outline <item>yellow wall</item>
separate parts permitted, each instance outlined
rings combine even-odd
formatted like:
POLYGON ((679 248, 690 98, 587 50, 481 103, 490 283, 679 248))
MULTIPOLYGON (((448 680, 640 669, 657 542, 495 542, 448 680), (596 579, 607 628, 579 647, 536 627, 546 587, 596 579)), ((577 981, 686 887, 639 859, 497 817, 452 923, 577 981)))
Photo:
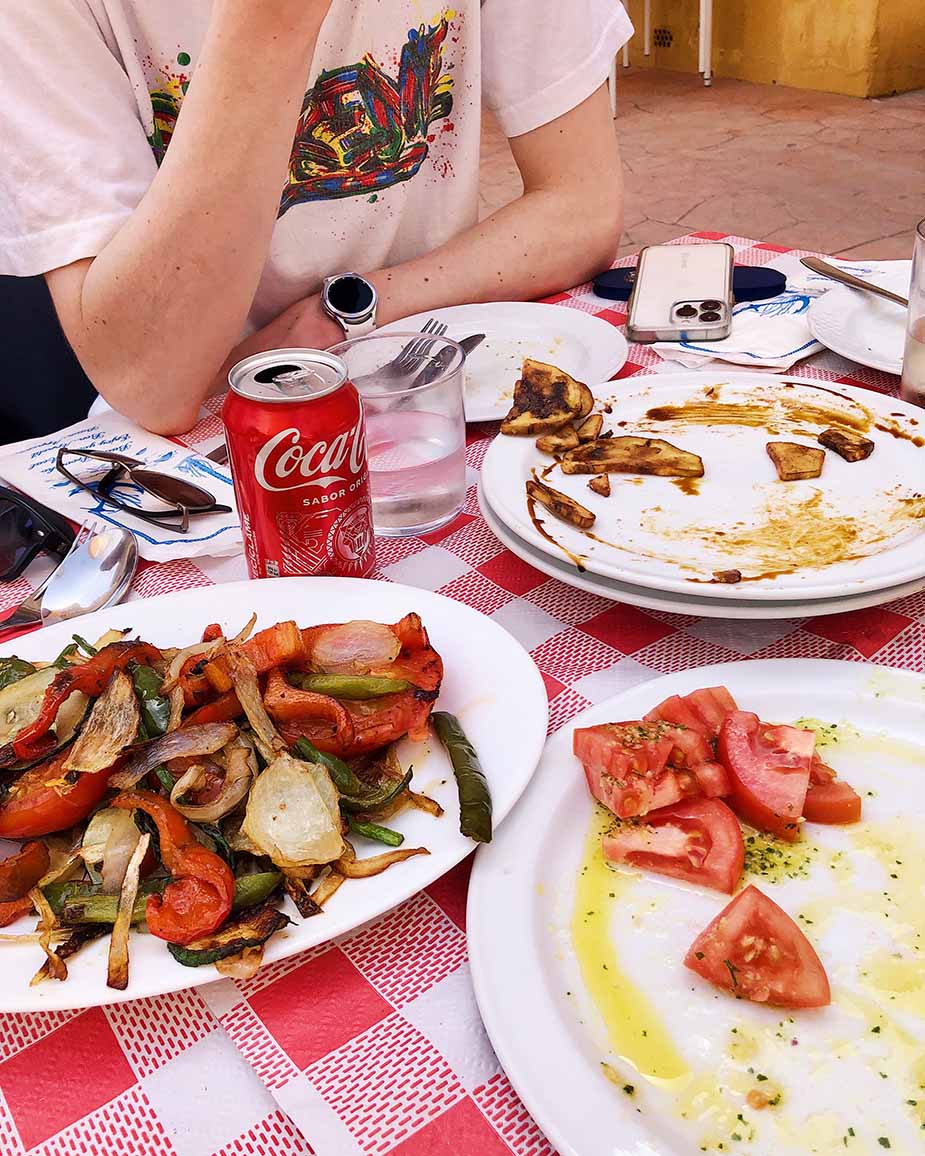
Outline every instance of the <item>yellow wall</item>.
MULTIPOLYGON (((717 75, 860 96, 871 96, 925 86, 925 0, 714 0, 713 67, 717 75)), ((638 32, 630 48, 632 64, 695 72, 698 65, 698 0, 652 0, 652 27, 669 26, 674 38, 670 48, 653 45, 650 58, 643 57, 643 0, 630 0, 629 8, 638 32)))

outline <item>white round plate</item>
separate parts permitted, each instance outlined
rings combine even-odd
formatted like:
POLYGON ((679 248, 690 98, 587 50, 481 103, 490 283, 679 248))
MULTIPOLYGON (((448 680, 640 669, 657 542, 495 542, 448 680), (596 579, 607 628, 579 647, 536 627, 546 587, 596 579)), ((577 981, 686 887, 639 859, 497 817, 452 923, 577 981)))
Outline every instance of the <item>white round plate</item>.
POLYGON ((582 713, 551 738, 529 790, 498 838, 477 854, 468 896, 468 946, 476 998, 493 1047, 517 1092, 561 1156, 684 1156, 703 1151, 764 1156, 804 1156, 845 1150, 872 1156, 885 1135, 896 1153, 920 1152, 923 1096, 920 1041, 925 1034, 920 943, 925 937, 921 892, 925 879, 919 848, 925 811, 925 742, 920 723, 925 706, 921 676, 846 662, 779 660, 743 662, 700 668, 641 684, 582 713), (580 764, 571 753, 574 727, 639 717, 667 696, 717 684, 728 685, 740 706, 770 720, 792 722, 806 716, 839 725, 840 740, 823 755, 863 795, 864 821, 852 827, 807 826, 806 849, 797 844, 790 879, 746 875, 802 924, 824 962, 832 987, 832 1005, 815 1011, 790 1011, 733 999, 687 971, 681 962, 693 939, 727 903, 728 897, 668 878, 600 867, 592 825, 593 809, 580 764), (601 974, 578 964, 571 922, 598 915, 619 1038, 612 1042, 582 976, 601 974), (776 1108, 752 1109, 745 1099, 749 1090, 783 1095, 776 1108))
POLYGON ((599 405, 612 404, 604 430, 660 438, 703 457, 705 477, 693 480, 611 473, 612 496, 607 499, 589 491, 587 475, 565 475, 554 465, 547 484, 575 498, 597 515, 590 535, 537 507, 537 514, 554 543, 545 538, 530 519, 525 496, 526 480, 555 463, 528 438, 498 436, 488 450, 480 478, 492 510, 520 537, 557 560, 579 555, 587 571, 637 586, 725 601, 800 600, 861 594, 913 581, 925 574, 925 411, 870 390, 763 373, 685 372, 655 375, 592 387, 599 405), (865 434, 876 443, 868 460, 849 464, 828 450, 820 479, 781 483, 765 448, 771 439, 813 444, 834 413, 873 425, 865 434), (737 420, 747 406, 758 425, 712 424, 717 404, 733 406, 737 420), (739 569, 747 581, 733 585, 712 581, 713 571, 739 569), (681 416, 662 421, 646 414, 660 407, 681 407, 681 416), (806 416, 807 406, 815 406, 814 421, 806 416), (852 535, 850 550, 843 546, 846 534, 852 535))
POLYGON ((579 572, 574 565, 564 560, 560 563, 521 539, 504 524, 486 500, 480 483, 478 490, 479 507, 486 524, 498 540, 515 555, 541 572, 570 586, 601 597, 647 609, 679 614, 715 618, 767 620, 795 619, 840 613, 881 605, 915 593, 925 588, 925 578, 865 595, 850 596, 839 599, 819 599, 806 601, 752 602, 746 600, 718 602, 710 599, 664 593, 618 582, 589 572, 579 572))
MULTIPOLYGON (((131 627, 141 638, 163 646, 185 646, 198 639, 205 624, 217 621, 232 634, 256 611, 259 628, 292 618, 302 625, 365 618, 391 623, 412 611, 418 612, 446 668, 438 706, 457 715, 479 754, 491 787, 495 824, 504 819, 528 783, 541 753, 547 730, 547 696, 536 666, 517 641, 491 620, 465 605, 429 591, 378 581, 330 578, 286 578, 195 589, 126 604, 23 636, 3 649, 29 659, 52 659, 76 632, 92 639, 112 627, 131 627)), ((472 842, 460 834, 458 799, 452 769, 440 745, 405 743, 403 766, 414 765, 414 788, 436 798, 447 812, 440 820, 416 810, 397 815, 393 825, 405 834, 405 846, 428 846, 431 855, 412 858, 373 878, 346 882, 318 916, 302 921, 287 899, 284 909, 295 923, 269 941, 266 962, 284 958, 338 936, 384 913, 442 875, 472 851, 472 842)), ((186 968, 174 961, 164 944, 150 935, 133 934, 130 946, 130 982, 122 994, 105 986, 108 936, 83 948, 69 965, 70 977, 64 984, 48 981, 30 989, 28 982, 43 960, 35 944, 0 944, 0 1011, 36 1011, 90 1006, 175 991, 220 978, 214 967, 186 968)), ((24 919, 8 930, 30 931, 36 920, 24 919)))
POLYGON ((511 407, 514 386, 520 375, 523 359, 527 357, 557 366, 580 381, 588 383, 609 380, 626 362, 629 347, 622 333, 607 321, 577 309, 538 303, 498 302, 465 305, 430 311, 406 318, 384 327, 381 331, 417 331, 431 317, 447 325, 447 335, 455 340, 482 332, 487 338, 466 358, 465 419, 470 422, 503 419, 511 407))
MULTIPOLYGON (((810 329, 817 341, 838 354, 863 365, 897 375, 901 374, 906 330, 907 310, 900 305, 861 290, 833 282, 833 286, 811 304, 808 314, 810 329)), ((885 262, 882 271, 863 278, 902 296, 908 297, 911 277, 911 261, 885 262)))

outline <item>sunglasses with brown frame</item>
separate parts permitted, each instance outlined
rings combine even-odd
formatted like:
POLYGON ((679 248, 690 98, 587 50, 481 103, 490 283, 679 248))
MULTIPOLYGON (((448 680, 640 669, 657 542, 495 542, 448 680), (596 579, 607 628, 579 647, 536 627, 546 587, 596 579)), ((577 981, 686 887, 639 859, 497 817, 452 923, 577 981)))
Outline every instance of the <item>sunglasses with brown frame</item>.
POLYGON ((77 449, 61 446, 57 452, 56 469, 73 484, 100 501, 108 503, 121 511, 153 525, 180 533, 188 533, 190 517, 218 513, 231 513, 231 507, 216 502, 214 496, 206 490, 189 482, 151 469, 142 461, 120 454, 105 451, 77 449), (166 511, 150 511, 122 500, 111 492, 116 483, 131 482, 144 493, 171 508, 166 511), (110 468, 99 478, 89 481, 80 478, 64 462, 65 455, 109 464, 110 468))

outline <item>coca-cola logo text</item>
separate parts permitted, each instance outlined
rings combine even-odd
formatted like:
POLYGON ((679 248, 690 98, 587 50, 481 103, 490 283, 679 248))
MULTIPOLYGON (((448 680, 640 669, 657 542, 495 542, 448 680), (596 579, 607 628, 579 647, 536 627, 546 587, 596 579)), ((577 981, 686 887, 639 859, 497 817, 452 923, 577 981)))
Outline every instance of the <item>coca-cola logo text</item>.
POLYGON ((325 488, 348 480, 348 476, 356 476, 365 468, 365 436, 363 422, 361 417, 352 428, 341 433, 330 442, 319 441, 309 446, 302 442, 300 431, 295 428, 286 429, 271 437, 257 454, 254 469, 257 482, 267 491, 278 492, 313 486, 325 488), (346 467, 348 475, 338 472, 346 467))

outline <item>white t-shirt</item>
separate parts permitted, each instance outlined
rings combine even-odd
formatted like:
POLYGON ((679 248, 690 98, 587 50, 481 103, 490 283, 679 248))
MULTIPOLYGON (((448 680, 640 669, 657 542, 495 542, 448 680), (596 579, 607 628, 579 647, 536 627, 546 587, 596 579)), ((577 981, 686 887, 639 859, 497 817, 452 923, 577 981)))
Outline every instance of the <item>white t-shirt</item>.
MULTIPOLYGON (((452 10, 414 0, 334 0, 317 43, 272 243, 250 318, 252 327, 265 324, 291 303, 318 290, 325 276, 350 269, 373 271, 429 252, 477 220, 481 104, 492 107, 508 137, 525 134, 574 108, 604 82, 617 51, 633 32, 620 0, 458 0, 452 10)), ((202 45, 211 7, 209 0, 0 0, 0 274, 32 276, 99 253, 142 199, 168 143, 202 45)), ((266 55, 255 50, 254 68, 268 67, 266 55)))

